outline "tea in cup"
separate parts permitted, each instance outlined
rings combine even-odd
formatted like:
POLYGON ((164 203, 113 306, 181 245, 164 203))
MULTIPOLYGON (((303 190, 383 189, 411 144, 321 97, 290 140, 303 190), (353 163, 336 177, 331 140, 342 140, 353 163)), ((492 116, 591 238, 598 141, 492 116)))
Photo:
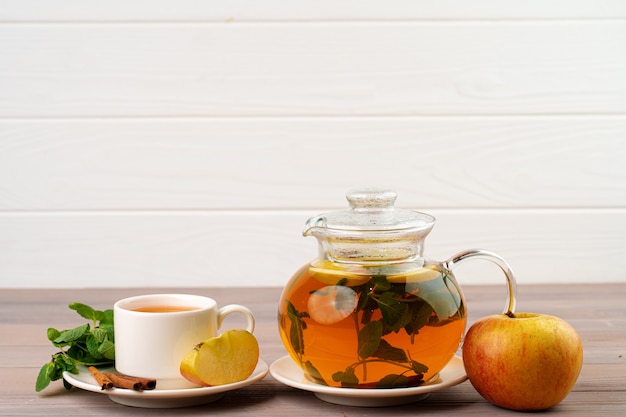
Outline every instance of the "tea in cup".
POLYGON ((198 387, 181 376, 179 368, 182 360, 197 344, 209 338, 217 336, 224 318, 231 313, 240 313, 246 318, 246 330, 252 333, 255 325, 255 320, 251 311, 243 305, 232 304, 219 308, 215 299, 196 295, 180 294, 152 294, 130 297, 117 301, 114 305, 115 365, 117 371, 127 375, 157 379, 157 389, 177 389, 198 387))

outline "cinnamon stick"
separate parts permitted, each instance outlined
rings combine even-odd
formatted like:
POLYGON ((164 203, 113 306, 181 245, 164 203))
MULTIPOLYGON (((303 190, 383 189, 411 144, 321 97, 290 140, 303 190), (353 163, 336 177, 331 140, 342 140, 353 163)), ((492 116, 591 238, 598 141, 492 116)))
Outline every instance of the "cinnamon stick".
POLYGON ((134 379, 141 383, 142 389, 145 390, 152 390, 156 388, 156 381, 155 379, 139 377, 127 377, 133 379, 134 379))
POLYGON ((112 382, 115 387, 120 388, 131 389, 136 391, 147 390, 153 390, 156 386, 156 380, 147 378, 135 377, 120 374, 108 373, 104 373, 112 382))
POLYGON ((97 382, 101 387, 102 391, 103 390, 112 388, 114 384, 113 383, 109 377, 95 367, 93 366, 89 366, 88 369, 91 374, 97 382))

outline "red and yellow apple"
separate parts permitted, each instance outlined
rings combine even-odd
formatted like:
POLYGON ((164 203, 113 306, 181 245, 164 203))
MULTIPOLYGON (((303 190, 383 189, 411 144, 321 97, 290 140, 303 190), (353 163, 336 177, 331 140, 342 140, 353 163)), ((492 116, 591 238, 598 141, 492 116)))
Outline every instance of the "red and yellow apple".
POLYGON ((543 410, 555 406, 565 398, 573 387, 581 370, 583 359, 582 343, 576 331, 569 323, 555 316, 532 313, 515 313, 510 316, 506 314, 493 315, 482 318, 471 326, 464 339, 462 350, 464 364, 468 378, 479 394, 492 403, 504 408, 522 411, 543 410))
POLYGON ((204 386, 214 386, 232 383, 244 380, 252 374, 257 364, 259 357, 259 346, 255 336, 245 330, 239 329, 227 330, 219 336, 208 339, 197 345, 182 359, 180 366, 180 372, 183 377, 196 384, 204 386))

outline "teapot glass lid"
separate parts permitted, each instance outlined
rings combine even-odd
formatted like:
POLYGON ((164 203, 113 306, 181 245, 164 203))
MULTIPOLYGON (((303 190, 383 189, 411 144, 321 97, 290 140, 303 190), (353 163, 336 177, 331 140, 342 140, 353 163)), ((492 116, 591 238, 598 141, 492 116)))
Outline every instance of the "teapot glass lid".
POLYGON ((345 210, 331 212, 310 218, 307 222, 304 234, 308 234, 314 228, 319 232, 323 229, 342 231, 363 231, 370 232, 413 231, 428 230, 433 227, 435 220, 433 216, 416 211, 396 208, 394 204, 397 197, 397 193, 391 190, 366 188, 349 190, 346 195, 350 207, 345 210))

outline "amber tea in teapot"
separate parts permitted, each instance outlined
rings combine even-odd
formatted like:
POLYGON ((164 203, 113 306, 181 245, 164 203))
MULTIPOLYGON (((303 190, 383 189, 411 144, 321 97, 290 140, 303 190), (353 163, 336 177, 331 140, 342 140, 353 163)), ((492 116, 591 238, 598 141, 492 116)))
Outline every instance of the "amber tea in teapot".
POLYGON ((367 189, 348 192, 351 209, 327 214, 309 219, 303 234, 318 237, 319 256, 295 273, 283 291, 279 305, 279 329, 282 342, 292 358, 302 369, 307 377, 317 383, 338 387, 367 388, 387 388, 416 386, 434 377, 451 359, 458 348, 466 327, 466 307, 464 298, 451 269, 456 263, 473 256, 496 262, 505 273, 509 284, 509 298, 506 310, 513 311, 515 281, 506 261, 492 253, 478 250, 464 252, 444 262, 429 261, 422 256, 424 238, 434 226, 434 218, 424 213, 397 209, 393 206, 396 196, 394 192, 367 189))
POLYGON ((299 279, 288 288, 285 294, 285 305, 281 310, 281 335, 292 357, 306 368, 308 376, 319 382, 329 385, 356 387, 386 387, 416 385, 437 373, 452 357, 458 346, 466 325, 465 305, 454 278, 435 267, 418 267, 410 264, 396 267, 389 271, 383 266, 373 271, 356 273, 319 260, 301 269, 298 274, 299 279))

